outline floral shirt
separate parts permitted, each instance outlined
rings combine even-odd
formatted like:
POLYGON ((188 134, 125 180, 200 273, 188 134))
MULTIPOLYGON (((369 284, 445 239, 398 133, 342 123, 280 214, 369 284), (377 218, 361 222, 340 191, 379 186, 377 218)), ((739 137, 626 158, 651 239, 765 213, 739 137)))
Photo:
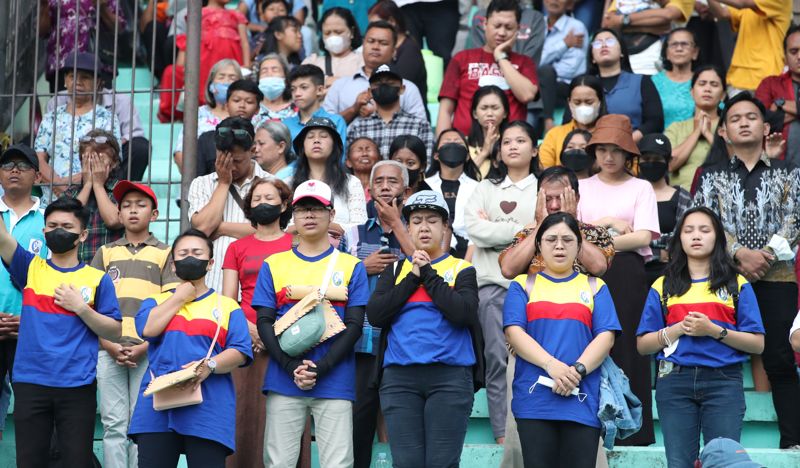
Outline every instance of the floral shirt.
POLYGON ((298 115, 298 111, 293 103, 287 103, 284 108, 277 111, 271 110, 262 104, 259 113, 254 116, 253 121, 255 126, 265 121, 272 120, 281 120, 298 115))
MULTIPOLYGON (((579 227, 585 242, 589 242, 599 248, 605 257, 609 266, 615 253, 612 237, 605 228, 584 223, 579 221, 579 227)), ((511 244, 502 251, 498 259, 499 264, 506 254, 534 232, 535 228, 524 228, 515 235, 511 244)), ((535 274, 541 272, 545 266, 543 261, 540 255, 536 255, 532 260, 526 274, 535 274)), ((587 269, 576 259, 574 266, 574 270, 584 274, 590 275, 587 269)))
MULTIPOLYGON (((117 139, 121 139, 119 120, 114 118, 109 110, 101 106, 96 106, 94 112, 88 112, 79 116, 74 116, 67 111, 67 104, 56 107, 53 111, 45 113, 39 127, 34 144, 34 151, 47 153, 52 167, 57 177, 64 177, 81 172, 81 164, 79 152, 80 139, 94 129, 102 129, 112 132, 117 139)), ((42 204, 48 203, 51 199, 49 187, 43 187, 42 204)))
MULTIPOLYGON (((47 75, 52 75, 64 66, 65 59, 76 51, 81 52, 92 52, 91 46, 95 39, 97 20, 96 15, 98 2, 94 0, 48 0, 48 6, 51 24, 51 30, 47 43, 47 75)), ((108 10, 114 12, 118 18, 120 31, 126 28, 126 22, 122 10, 118 8, 116 0, 106 0, 108 10)))
MULTIPOLYGON (((211 108, 207 105, 204 105, 198 108, 198 120, 197 135, 198 137, 204 133, 215 129, 222 119, 214 114, 211 108)), ((174 152, 182 152, 183 148, 183 137, 184 135, 183 128, 182 126, 178 136, 174 152)))

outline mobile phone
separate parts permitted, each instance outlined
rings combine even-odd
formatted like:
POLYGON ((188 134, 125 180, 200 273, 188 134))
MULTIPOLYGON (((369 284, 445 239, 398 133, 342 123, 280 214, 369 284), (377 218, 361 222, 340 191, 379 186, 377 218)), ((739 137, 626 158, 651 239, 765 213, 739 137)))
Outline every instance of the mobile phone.
POLYGON ((316 374, 317 372, 317 367, 315 366, 308 366, 307 370, 306 370, 307 372, 316 374))
POLYGON ((380 249, 379 253, 382 254, 390 254, 391 252, 390 247, 388 246, 382 246, 380 249))

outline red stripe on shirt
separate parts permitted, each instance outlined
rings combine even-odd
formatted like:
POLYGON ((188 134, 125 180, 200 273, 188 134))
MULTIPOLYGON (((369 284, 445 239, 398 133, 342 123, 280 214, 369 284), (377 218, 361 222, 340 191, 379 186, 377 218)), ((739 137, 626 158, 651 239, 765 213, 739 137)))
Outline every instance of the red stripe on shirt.
MULTIPOLYGON (((181 315, 175 315, 166 327, 165 332, 170 331, 178 331, 190 336, 205 336, 213 340, 217 325, 214 321, 206 319, 197 319, 189 320, 185 317, 181 315)), ((220 327, 219 335, 217 341, 223 348, 225 345, 227 331, 224 327, 220 327)))
POLYGON ((528 303, 526 307, 527 320, 530 322, 541 319, 566 320, 575 320, 581 322, 591 329, 592 323, 592 314, 588 307, 582 304, 576 303, 566 303, 562 304, 545 301, 539 301, 528 303))
POLYGON ((670 325, 681 322, 687 316, 689 312, 693 311, 702 313, 708 316, 710 320, 726 323, 732 325, 736 325, 734 308, 718 303, 709 303, 681 304, 675 304, 669 305, 668 309, 667 324, 670 325))
MULTIPOLYGON (((283 288, 276 293, 276 301, 278 309, 288 304, 293 305, 301 301, 288 298, 287 293, 287 288, 283 288)), ((332 306, 337 307, 346 307, 348 301, 330 301, 332 306)))
POLYGON ((408 298, 407 302, 429 302, 427 303, 433 302, 432 299, 427 292, 426 288, 423 286, 419 286, 413 294, 408 298))
POLYGON ((30 288, 25 288, 23 291, 23 305, 29 306, 41 312, 45 313, 75 316, 77 315, 55 304, 54 297, 50 296, 37 294, 30 288))

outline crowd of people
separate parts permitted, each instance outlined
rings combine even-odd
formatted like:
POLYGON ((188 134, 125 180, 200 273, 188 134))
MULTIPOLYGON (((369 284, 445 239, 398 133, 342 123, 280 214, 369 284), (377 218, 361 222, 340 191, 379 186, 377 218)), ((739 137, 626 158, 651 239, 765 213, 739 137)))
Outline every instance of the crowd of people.
MULTIPOLYGON (((700 439, 741 439, 745 410, 743 363, 751 361, 756 390, 771 390, 779 431, 774 446, 800 452, 800 323, 796 252, 800 234, 800 27, 793 24, 790 0, 593 0, 490 1, 473 16, 467 49, 454 51, 460 9, 458 0, 336 1, 313 3, 287 0, 207 1, 202 14, 197 154, 183 152, 183 135, 171 151, 178 168, 192 157, 197 168, 184 201, 191 227, 167 245, 151 234, 160 199, 142 179, 150 150, 130 96, 110 92, 102 54, 74 21, 60 18, 73 9, 42 0, 40 32, 48 35, 47 77, 54 92, 31 147, 16 143, 0 155, 1 206, 0 419, 13 388, 17 465, 46 467, 54 448, 70 466, 90 466, 96 411, 102 420, 104 467, 175 467, 182 452, 191 467, 295 467, 310 415, 322 467, 369 467, 376 435, 388 436, 394 467, 458 467, 476 391, 485 387, 492 435, 504 448, 502 467, 605 466, 605 446, 655 443, 654 398, 669 467, 691 467, 700 456, 700 439), (737 35, 729 62, 708 51, 723 46, 703 30, 729 26, 737 35), (443 60, 442 70, 425 69, 424 45, 443 60), (430 76, 441 76, 437 107, 429 107, 430 76)), ((181 117, 186 38, 185 10, 176 2, 149 2, 139 23, 162 90, 158 116, 168 122, 181 117)), ((77 5, 92 22, 127 27, 124 11, 112 1, 77 5)))

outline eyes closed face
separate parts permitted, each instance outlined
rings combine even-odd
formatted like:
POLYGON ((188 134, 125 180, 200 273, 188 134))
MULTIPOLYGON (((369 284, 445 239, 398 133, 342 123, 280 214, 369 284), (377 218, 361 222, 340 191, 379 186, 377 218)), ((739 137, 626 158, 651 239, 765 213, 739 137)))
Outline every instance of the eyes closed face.
POLYGON ((683 223, 680 234, 681 246, 688 257, 701 259, 710 257, 713 251, 716 240, 716 236, 711 219, 705 213, 696 212, 687 216, 683 223))

